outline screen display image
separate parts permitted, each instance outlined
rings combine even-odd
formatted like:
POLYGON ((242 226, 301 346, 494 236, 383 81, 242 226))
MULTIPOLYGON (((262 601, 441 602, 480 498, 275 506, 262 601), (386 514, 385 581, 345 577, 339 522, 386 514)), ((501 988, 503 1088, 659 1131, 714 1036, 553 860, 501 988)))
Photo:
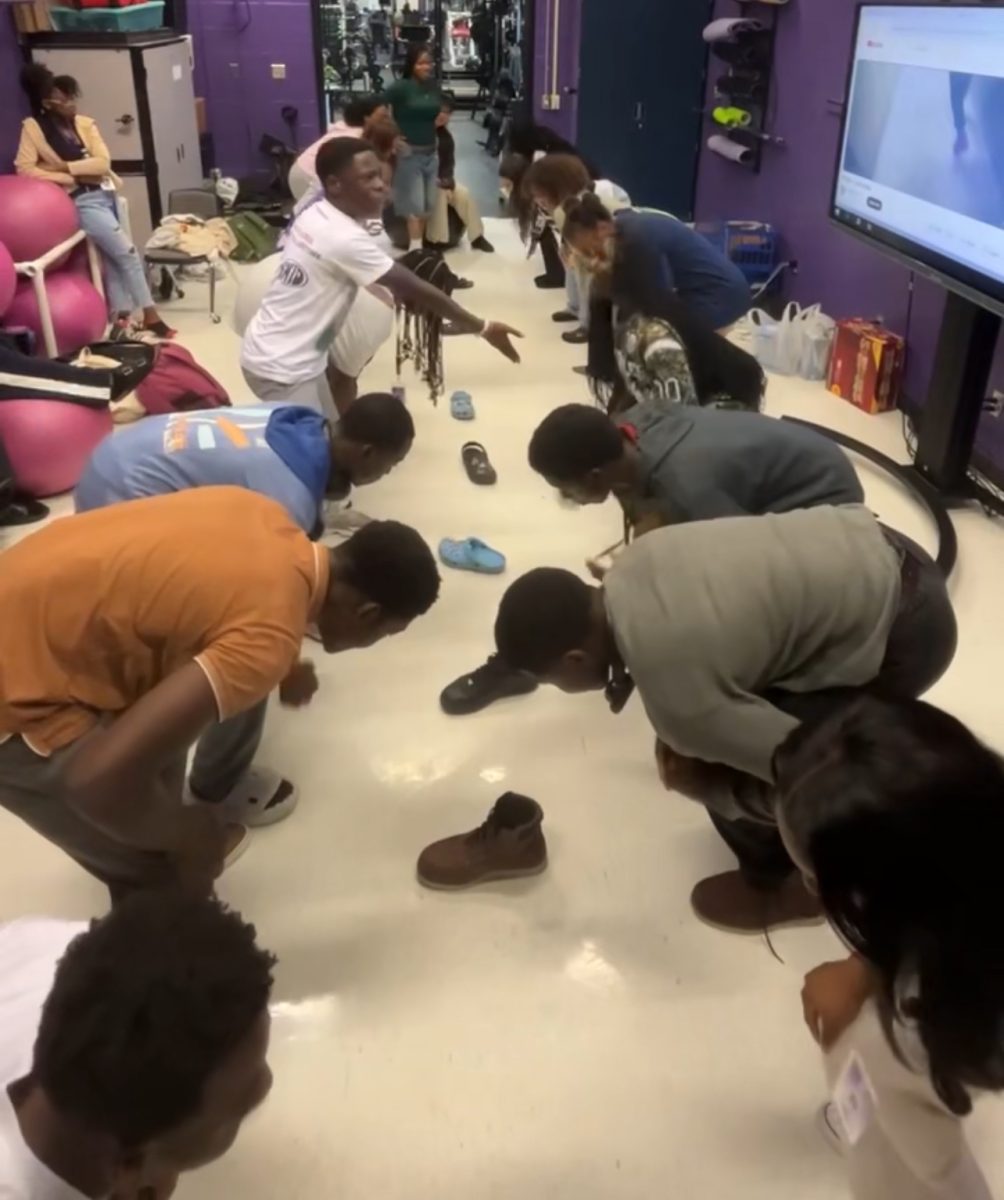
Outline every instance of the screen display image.
POLYGON ((840 223, 906 257, 959 290, 975 293, 996 309, 1004 304, 1004 8, 865 5, 860 11, 831 215, 840 223))

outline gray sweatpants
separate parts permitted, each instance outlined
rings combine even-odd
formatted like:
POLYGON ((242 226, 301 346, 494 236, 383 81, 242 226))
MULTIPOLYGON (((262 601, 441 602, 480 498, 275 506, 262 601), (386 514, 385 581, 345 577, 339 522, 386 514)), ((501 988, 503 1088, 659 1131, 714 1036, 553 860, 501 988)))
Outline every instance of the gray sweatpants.
POLYGON ((916 1069, 899 1060, 886 1039, 874 1003, 869 1000, 859 1016, 824 1057, 829 1087, 834 1088, 852 1054, 856 1054, 868 1077, 874 1100, 874 1112, 854 1146, 845 1144, 844 1151, 852 1200, 993 1200, 988 1185, 967 1144, 962 1119, 950 1112, 936 1095, 919 1047, 909 1046, 910 1031, 902 1031, 904 1056, 914 1060, 916 1069))
POLYGON ((242 373, 248 386, 256 397, 261 401, 303 406, 310 408, 333 421, 337 421, 338 415, 327 379, 323 374, 313 379, 293 384, 285 384, 262 378, 242 367, 242 373))
MULTIPOLYGON (((168 856, 138 849, 119 842, 89 822, 67 801, 63 782, 67 765, 88 739, 96 735, 96 729, 46 758, 36 755, 19 736, 0 744, 0 804, 74 859, 79 865, 108 886, 114 897, 131 889, 164 886, 172 881, 173 869, 168 856)), ((207 802, 222 801, 250 766, 262 737, 267 701, 263 701, 254 708, 209 728, 198 741, 191 771, 191 789, 207 802)), ((181 755, 161 770, 160 779, 167 792, 182 804, 187 756, 181 755)))

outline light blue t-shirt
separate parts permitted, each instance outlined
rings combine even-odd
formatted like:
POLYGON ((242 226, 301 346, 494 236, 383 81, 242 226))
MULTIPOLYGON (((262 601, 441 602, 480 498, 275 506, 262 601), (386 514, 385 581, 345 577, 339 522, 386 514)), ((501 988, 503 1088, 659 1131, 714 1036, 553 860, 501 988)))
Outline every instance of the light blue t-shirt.
MULTIPOLYGON (((111 435, 98 445, 75 491, 75 506, 78 513, 132 499, 164 494, 199 486, 228 485, 242 486, 279 501, 301 528, 311 535, 319 520, 319 505, 315 492, 265 440, 266 426, 278 410, 275 405, 173 413, 145 418, 111 435)), ((323 433, 323 421, 316 417, 318 436, 323 433)))
POLYGON ((656 211, 622 210, 613 216, 625 242, 641 252, 634 258, 653 272, 653 278, 662 290, 674 291, 693 313, 705 320, 712 329, 719 330, 731 325, 748 311, 751 303, 750 286, 741 271, 702 235, 670 215, 656 211))

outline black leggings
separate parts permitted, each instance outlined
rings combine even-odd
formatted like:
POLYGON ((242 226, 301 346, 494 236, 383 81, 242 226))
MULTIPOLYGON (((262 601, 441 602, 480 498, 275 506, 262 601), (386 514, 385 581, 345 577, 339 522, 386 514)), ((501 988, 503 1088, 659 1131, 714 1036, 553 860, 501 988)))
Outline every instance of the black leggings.
MULTIPOLYGON (((900 604, 889 633, 886 652, 877 678, 865 688, 841 688, 802 694, 772 690, 764 696, 779 709, 803 722, 823 719, 863 692, 901 699, 920 697, 940 678, 953 659, 957 640, 956 621, 942 572, 924 550, 902 534, 886 528, 885 535, 902 558, 900 604)), ((731 819, 708 809, 713 825, 739 861, 740 870, 751 885, 767 889, 779 886, 795 868, 771 819, 770 785, 750 775, 739 775, 732 792, 743 810, 756 814, 756 819, 731 819)))

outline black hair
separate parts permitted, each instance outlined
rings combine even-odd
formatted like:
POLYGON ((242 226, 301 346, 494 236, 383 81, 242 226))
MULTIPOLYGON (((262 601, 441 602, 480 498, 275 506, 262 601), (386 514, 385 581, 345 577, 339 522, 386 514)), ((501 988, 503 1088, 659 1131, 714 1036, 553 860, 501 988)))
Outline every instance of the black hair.
POLYGON ((573 144, 550 128, 525 119, 513 122, 508 135, 506 149, 508 153, 520 155, 530 163, 538 153, 550 154, 555 153, 571 154, 581 158, 594 181, 602 177, 597 167, 576 148, 573 144))
POLYGON ((404 403, 394 395, 387 393, 371 393, 356 398, 338 421, 338 433, 355 442, 393 452, 401 452, 413 442, 415 435, 414 422, 404 403))
POLYGON ((495 640, 500 657, 509 667, 539 675, 550 669, 565 654, 584 645, 588 635, 591 617, 593 589, 571 572, 555 568, 537 568, 525 574, 508 587, 502 599, 495 623, 495 640))
POLYGON ((595 407, 578 404, 567 404, 552 411, 536 429, 529 444, 528 457, 531 468, 539 474, 561 482, 570 482, 584 478, 588 473, 618 460, 623 454, 624 444, 621 432, 608 416, 595 407))
POLYGON ((428 611, 439 595, 440 579, 431 550, 419 534, 411 527, 395 521, 370 521, 341 546, 346 565, 343 578, 351 585, 390 615, 410 620, 428 611))
POLYGON ((73 77, 69 75, 53 76, 52 83, 52 90, 61 92, 70 98, 75 100, 80 98, 81 94, 81 90, 78 81, 73 77))
MULTIPOLYGON (((398 376, 405 361, 411 361, 422 379, 429 387, 431 401, 435 404, 442 393, 444 384, 443 343, 443 318, 424 308, 417 308, 406 302, 398 302, 397 313, 402 318, 398 326, 396 348, 396 368, 398 376)), ((459 280, 438 250, 416 249, 408 252, 398 259, 398 263, 426 282, 450 297, 459 280)))
POLYGON ((44 110, 43 104, 53 90, 55 75, 41 63, 31 63, 23 68, 20 75, 21 86, 27 97, 32 114, 37 118, 41 116, 44 110))
POLYGON ((342 113, 342 118, 346 125, 353 127, 362 127, 367 119, 379 108, 387 103, 385 99, 378 94, 361 94, 357 96, 351 95, 345 102, 342 113))
POLYGON ((415 67, 421 58, 427 56, 434 61, 432 49, 428 42, 410 43, 401 72, 402 79, 408 79, 413 77, 415 67))
POLYGON ((832 924, 850 947, 871 964, 880 982, 879 1004, 888 1037, 897 1054, 896 1024, 915 1025, 927 1056, 931 1078, 938 1095, 953 1112, 962 1116, 971 1109, 969 1089, 1004 1090, 1004 938, 1001 933, 1001 847, 1004 843, 1004 763, 957 719, 923 702, 867 696, 856 700, 825 721, 796 729, 775 753, 778 814, 816 878, 820 900, 832 924))
MULTIPOLYGON (((671 290, 664 289, 651 268, 651 251, 641 240, 618 229, 609 286, 605 290, 597 288, 590 304, 589 338, 587 371, 592 394, 605 406, 628 389, 617 362, 613 313, 616 308, 620 320, 639 314, 665 323, 683 346, 699 403, 724 403, 751 411, 760 411, 765 383, 764 370, 753 356, 718 333, 671 290)), ((613 217, 594 193, 587 192, 565 204, 564 238, 568 241, 577 229, 591 230, 613 217)))
POLYGON ((321 183, 331 176, 340 176, 358 155, 366 152, 375 153, 375 147, 366 139, 353 137, 331 137, 323 143, 318 152, 316 162, 316 174, 321 183))
POLYGON ((59 964, 39 1022, 31 1076, 58 1111, 88 1129, 113 1138, 121 1147, 136 1148, 174 1128, 198 1112, 207 1080, 246 1038, 268 1006, 275 958, 256 944, 254 927, 216 900, 167 891, 134 893, 71 942, 59 964))
POLYGON ((523 187, 532 194, 534 190, 545 193, 553 205, 563 204, 587 192, 593 192, 594 183, 583 161, 574 154, 552 153, 537 159, 528 169, 523 180, 523 187))

